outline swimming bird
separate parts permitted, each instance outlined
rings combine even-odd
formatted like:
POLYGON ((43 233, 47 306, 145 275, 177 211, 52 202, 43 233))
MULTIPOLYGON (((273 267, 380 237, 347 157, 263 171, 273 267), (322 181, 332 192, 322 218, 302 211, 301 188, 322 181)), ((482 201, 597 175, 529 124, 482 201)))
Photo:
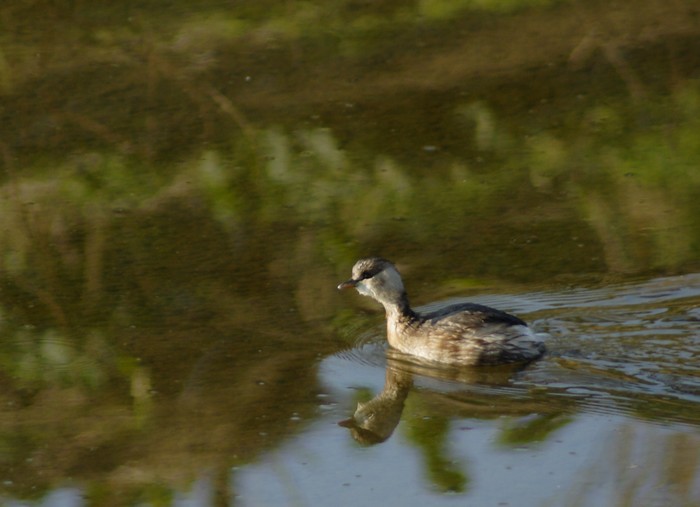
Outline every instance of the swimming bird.
POLYGON ((419 313, 411 309, 401 276, 392 262, 379 257, 359 259, 352 268, 352 278, 338 285, 338 289, 355 288, 360 294, 373 298, 384 306, 387 323, 387 339, 390 346, 402 352, 433 362, 462 366, 527 362, 537 359, 545 353, 545 346, 541 339, 519 318, 502 311, 487 306, 470 303, 454 304, 433 312, 419 313))

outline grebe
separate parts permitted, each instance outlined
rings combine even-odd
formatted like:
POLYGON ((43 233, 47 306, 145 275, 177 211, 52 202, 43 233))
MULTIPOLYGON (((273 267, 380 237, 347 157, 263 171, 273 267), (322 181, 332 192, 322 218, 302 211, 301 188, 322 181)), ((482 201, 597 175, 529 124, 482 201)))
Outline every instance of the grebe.
POLYGON ((469 366, 533 361, 545 353, 544 343, 522 320, 505 312, 482 305, 469 303, 451 305, 437 311, 423 314, 412 310, 399 272, 391 262, 382 258, 374 257, 361 259, 353 266, 351 279, 338 285, 338 289, 354 287, 360 294, 371 297, 384 306, 387 320, 387 338, 390 346, 403 352, 430 361, 454 365, 469 366))

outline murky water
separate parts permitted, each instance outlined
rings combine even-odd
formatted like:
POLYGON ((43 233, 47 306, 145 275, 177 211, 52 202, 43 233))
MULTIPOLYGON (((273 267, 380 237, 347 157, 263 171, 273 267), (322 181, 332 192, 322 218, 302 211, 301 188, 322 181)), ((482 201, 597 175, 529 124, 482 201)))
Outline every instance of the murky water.
POLYGON ((695 1, 615 3, 538 1, 302 2, 55 2, 41 0, 0 4, 0 487, 0 503, 16 507, 273 505, 700 506, 700 216, 700 29, 695 1), (466 299, 514 312, 547 336, 549 355, 526 368, 435 369, 386 348, 381 308, 366 298, 336 292, 356 258, 379 254, 398 262, 413 302, 439 306, 466 299))

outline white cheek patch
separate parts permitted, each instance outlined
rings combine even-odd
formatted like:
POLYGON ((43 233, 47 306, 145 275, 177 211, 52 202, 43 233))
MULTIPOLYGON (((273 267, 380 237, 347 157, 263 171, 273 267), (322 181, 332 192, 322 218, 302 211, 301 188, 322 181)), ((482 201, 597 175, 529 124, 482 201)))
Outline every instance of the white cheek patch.
POLYGON ((366 286, 362 281, 357 283, 355 287, 358 292, 362 295, 367 296, 371 296, 371 293, 367 286, 366 286))

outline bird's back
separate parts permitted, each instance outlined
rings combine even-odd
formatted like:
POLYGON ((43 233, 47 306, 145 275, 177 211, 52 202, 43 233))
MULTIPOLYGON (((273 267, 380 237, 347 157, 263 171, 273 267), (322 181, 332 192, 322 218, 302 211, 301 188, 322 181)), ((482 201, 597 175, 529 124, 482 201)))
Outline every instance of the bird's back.
POLYGON ((505 312, 481 305, 470 303, 452 305, 433 312, 416 315, 416 320, 410 325, 399 331, 394 340, 404 352, 415 354, 438 362, 469 365, 506 363, 530 361, 539 358, 544 352, 544 345, 534 332, 520 319, 505 312))

